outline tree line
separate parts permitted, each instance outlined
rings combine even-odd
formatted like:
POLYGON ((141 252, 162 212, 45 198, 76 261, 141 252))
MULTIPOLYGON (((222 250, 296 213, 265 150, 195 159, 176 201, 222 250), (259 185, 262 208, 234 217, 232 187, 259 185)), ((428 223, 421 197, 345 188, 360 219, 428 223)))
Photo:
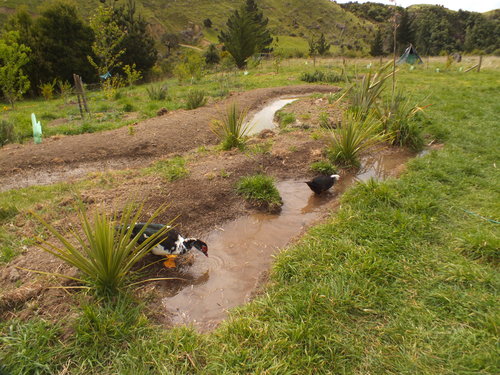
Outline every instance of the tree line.
POLYGON ((400 54, 411 42, 416 47, 420 54, 427 55, 438 55, 444 53, 462 52, 496 54, 500 54, 500 12, 494 12, 489 15, 463 10, 453 11, 439 5, 414 6, 406 8, 369 2, 361 4, 353 1, 340 6, 360 17, 368 20, 378 25, 372 44, 372 54, 380 55, 392 52, 393 47, 392 28, 393 18, 396 13, 397 31, 397 49, 400 54))

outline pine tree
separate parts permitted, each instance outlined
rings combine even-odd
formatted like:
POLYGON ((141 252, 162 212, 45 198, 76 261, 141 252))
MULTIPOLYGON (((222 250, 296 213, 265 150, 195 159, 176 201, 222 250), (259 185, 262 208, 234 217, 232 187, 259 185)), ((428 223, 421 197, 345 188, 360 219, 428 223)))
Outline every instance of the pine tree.
POLYGON ((383 46, 383 42, 382 33, 380 29, 377 29, 377 31, 375 35, 375 37, 371 45, 371 47, 370 54, 375 57, 382 56, 384 55, 383 46))
POLYGON ((272 42, 272 38, 266 27, 268 22, 258 10, 257 6, 253 0, 247 0, 246 5, 239 10, 235 10, 228 20, 226 26, 226 30, 223 30, 219 36, 219 41, 224 44, 226 49, 234 59, 237 66, 241 69, 245 67, 248 58, 256 53, 263 51, 272 42))
POLYGON ((326 39, 323 33, 322 32, 316 43, 316 49, 319 55, 323 56, 324 55, 329 51, 331 43, 327 43, 326 39))
POLYGON ((257 52, 261 52, 264 51, 269 52, 272 50, 267 47, 272 44, 273 40, 269 30, 267 28, 268 22, 268 18, 265 18, 262 12, 259 10, 257 5, 254 0, 246 0, 245 8, 248 13, 250 13, 259 30, 258 35, 257 48, 257 52))
POLYGON ((135 0, 128 0, 125 6, 114 9, 114 17, 118 25, 124 30, 126 30, 126 34, 118 48, 122 49, 126 52, 119 58, 122 65, 127 65, 131 66, 135 63, 137 70, 144 72, 150 70, 156 62, 158 53, 156 48, 154 39, 150 34, 147 29, 148 24, 141 15, 136 15, 136 11, 135 0))

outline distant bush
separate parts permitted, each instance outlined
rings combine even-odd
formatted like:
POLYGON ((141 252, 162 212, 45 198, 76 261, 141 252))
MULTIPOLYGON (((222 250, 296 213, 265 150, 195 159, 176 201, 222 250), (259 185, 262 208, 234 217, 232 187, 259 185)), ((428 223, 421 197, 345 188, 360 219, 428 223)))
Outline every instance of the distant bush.
POLYGON ((333 83, 342 81, 343 77, 333 72, 328 72, 326 73, 322 71, 318 70, 317 70, 313 72, 305 72, 301 75, 300 80, 310 83, 319 82, 333 83))
POLYGON ((190 110, 195 109, 197 108, 205 105, 207 101, 207 99, 205 96, 205 92, 201 90, 193 90, 188 93, 187 96, 186 108, 190 110))
POLYGON ((0 146, 2 146, 8 143, 11 143, 15 141, 16 137, 14 126, 12 123, 5 120, 0 120, 0 146))

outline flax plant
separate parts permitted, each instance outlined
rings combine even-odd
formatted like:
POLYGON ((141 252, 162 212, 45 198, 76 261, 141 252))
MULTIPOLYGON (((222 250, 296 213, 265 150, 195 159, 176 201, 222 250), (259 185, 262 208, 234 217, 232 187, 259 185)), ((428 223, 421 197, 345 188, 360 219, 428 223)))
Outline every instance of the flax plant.
POLYGON ((351 109, 362 117, 366 117, 376 107, 378 99, 379 99, 384 88, 384 84, 389 77, 393 76, 393 72, 386 74, 386 70, 391 66, 390 62, 382 67, 373 75, 371 71, 364 75, 361 81, 354 83, 348 90, 351 101, 351 109))
POLYGON ((370 114, 363 118, 359 113, 347 111, 341 126, 335 129, 329 130, 329 144, 327 150, 328 155, 332 161, 347 167, 359 167, 360 163, 359 157, 362 152, 388 139, 388 135, 381 132, 380 122, 374 116, 370 114))
MULTIPOLYGON (((90 221, 87 214, 82 206, 78 207, 82 234, 73 228, 69 230, 73 241, 66 239, 65 235, 37 215, 32 213, 43 225, 60 243, 59 245, 40 239, 40 247, 45 251, 53 255, 79 270, 82 275, 81 277, 73 277, 52 273, 47 274, 59 276, 74 280, 85 285, 81 287, 94 290, 103 295, 114 295, 131 283, 131 275, 133 267, 148 253, 151 247, 155 246, 169 229, 166 227, 139 245, 138 241, 147 226, 136 235, 132 235, 133 226, 140 218, 142 211, 142 207, 137 207, 129 204, 124 210, 119 220, 116 212, 110 217, 101 211, 94 214, 94 221, 90 221)), ((166 206, 160 206, 146 223, 151 223, 159 214, 165 211, 166 206)))
POLYGON ((241 148, 245 145, 246 139, 252 127, 250 123, 245 121, 248 110, 239 110, 237 104, 233 103, 227 106, 226 111, 222 116, 222 120, 213 120, 210 125, 211 130, 222 142, 222 147, 225 151, 236 147, 241 148))

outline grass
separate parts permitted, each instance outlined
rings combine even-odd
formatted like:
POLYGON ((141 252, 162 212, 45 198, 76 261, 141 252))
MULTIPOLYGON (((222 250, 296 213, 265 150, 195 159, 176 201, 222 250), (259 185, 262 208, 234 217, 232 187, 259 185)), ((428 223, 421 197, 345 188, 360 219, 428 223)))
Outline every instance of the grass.
POLYGON ((316 172, 321 174, 330 175, 335 174, 338 172, 338 168, 328 160, 321 160, 316 162, 312 163, 310 167, 311 171, 316 172))
MULTIPOLYGON (((499 372, 497 345, 498 336, 499 238, 498 226, 462 210, 500 221, 500 198, 498 190, 498 115, 500 108, 496 95, 500 72, 490 68, 473 75, 456 72, 435 73, 432 61, 429 69, 419 68, 413 71, 401 68, 398 85, 411 93, 418 104, 430 93, 425 130, 429 139, 445 139, 446 147, 411 161, 401 179, 360 184, 344 195, 339 210, 324 223, 309 230, 306 236, 277 256, 265 291, 248 304, 232 310, 229 319, 211 334, 198 334, 190 328, 160 329, 129 302, 124 307, 92 303, 75 308, 76 318, 68 316, 55 325, 35 316, 23 320, 0 321, 0 362, 4 372, 11 374, 39 373, 108 374, 333 374, 495 374, 499 372)), ((26 189, 0 194, 0 204, 14 202, 20 213, 37 202, 55 202, 63 186, 26 189)), ((283 73, 260 83, 265 85, 299 73, 301 68, 284 65, 283 73)), ((245 87, 259 85, 250 77, 244 77, 245 87)))
POLYGON ((178 156, 170 159, 161 160, 156 162, 150 167, 146 169, 146 172, 149 173, 157 174, 169 181, 174 181, 182 178, 188 175, 189 171, 186 167, 186 160, 182 157, 178 156))
POLYGON ((276 116, 280 125, 285 127, 286 126, 292 124, 296 122, 296 117, 294 113, 287 112, 282 110, 278 111, 277 111, 275 116, 276 116))
POLYGON ((243 177, 238 181, 236 188, 237 192, 249 201, 258 205, 267 207, 272 211, 280 207, 283 203, 280 195, 275 185, 275 181, 272 177, 260 174, 243 177))

